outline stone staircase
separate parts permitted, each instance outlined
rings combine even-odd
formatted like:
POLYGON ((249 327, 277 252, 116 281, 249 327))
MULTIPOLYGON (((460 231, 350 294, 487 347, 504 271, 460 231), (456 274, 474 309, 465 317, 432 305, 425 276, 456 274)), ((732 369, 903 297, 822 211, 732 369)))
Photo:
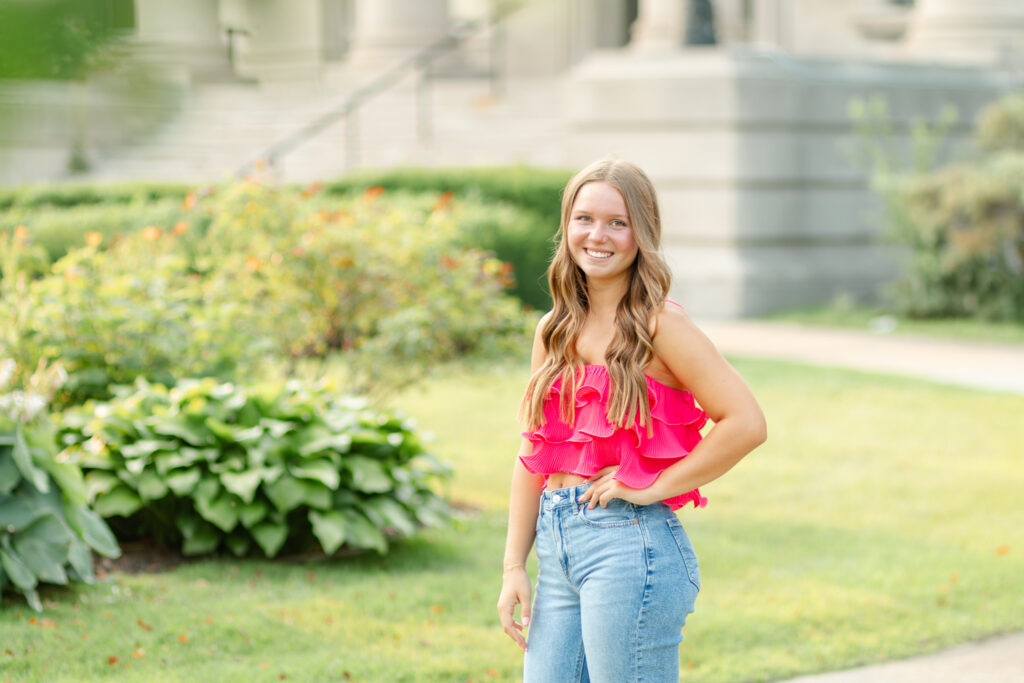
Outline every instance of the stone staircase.
MULTIPOLYGON (((488 81, 481 78, 440 78, 432 80, 426 91, 426 135, 419 135, 418 84, 412 75, 363 104, 355 118, 354 154, 347 158, 346 121, 338 121, 299 145, 273 169, 277 179, 298 182, 337 177, 354 168, 404 165, 453 166, 524 164, 551 166, 565 165, 564 124, 562 113, 562 79, 550 78, 505 81, 500 98, 492 95, 488 81)), ((335 77, 317 85, 252 85, 237 82, 195 85, 181 101, 180 110, 156 133, 131 145, 110 149, 96 158, 87 180, 165 180, 207 182, 223 180, 278 141, 288 137, 323 114, 341 105, 357 85, 353 78, 335 77)))

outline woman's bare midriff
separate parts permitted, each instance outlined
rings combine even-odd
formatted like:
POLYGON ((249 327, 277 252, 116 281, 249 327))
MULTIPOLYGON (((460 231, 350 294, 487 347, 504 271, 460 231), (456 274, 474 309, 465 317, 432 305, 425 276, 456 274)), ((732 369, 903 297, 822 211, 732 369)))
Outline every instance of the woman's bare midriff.
POLYGON ((546 489, 551 490, 574 487, 587 482, 603 474, 616 469, 616 466, 610 466, 601 470, 590 478, 575 474, 562 472, 549 475, 547 480, 546 489))

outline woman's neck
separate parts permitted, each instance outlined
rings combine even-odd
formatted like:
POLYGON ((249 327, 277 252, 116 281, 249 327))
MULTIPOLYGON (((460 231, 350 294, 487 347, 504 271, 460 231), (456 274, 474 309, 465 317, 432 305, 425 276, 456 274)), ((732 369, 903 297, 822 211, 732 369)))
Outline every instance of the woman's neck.
POLYGON ((596 281, 587 283, 589 310, 598 317, 614 316, 619 303, 628 290, 628 279, 621 278, 611 282, 596 281))

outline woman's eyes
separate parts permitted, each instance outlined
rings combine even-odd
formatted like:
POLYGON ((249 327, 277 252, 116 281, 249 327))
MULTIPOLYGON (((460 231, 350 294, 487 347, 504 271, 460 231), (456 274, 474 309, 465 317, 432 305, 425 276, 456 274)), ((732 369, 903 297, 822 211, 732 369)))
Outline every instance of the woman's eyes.
MULTIPOLYGON (((616 229, 625 229, 628 227, 624 221, 619 219, 614 219, 608 223, 609 227, 616 229)), ((575 216, 575 221, 583 223, 589 223, 594 219, 588 215, 582 214, 575 216)))

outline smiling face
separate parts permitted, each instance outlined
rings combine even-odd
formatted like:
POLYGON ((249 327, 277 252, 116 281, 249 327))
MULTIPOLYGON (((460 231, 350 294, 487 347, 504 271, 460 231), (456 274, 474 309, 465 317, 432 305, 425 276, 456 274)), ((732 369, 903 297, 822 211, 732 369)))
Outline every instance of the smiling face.
POLYGON ((577 193, 569 215, 566 233, 568 250, 573 260, 585 273, 588 283, 607 282, 626 279, 639 251, 623 196, 618 190, 606 182, 592 181, 583 185, 577 193))

